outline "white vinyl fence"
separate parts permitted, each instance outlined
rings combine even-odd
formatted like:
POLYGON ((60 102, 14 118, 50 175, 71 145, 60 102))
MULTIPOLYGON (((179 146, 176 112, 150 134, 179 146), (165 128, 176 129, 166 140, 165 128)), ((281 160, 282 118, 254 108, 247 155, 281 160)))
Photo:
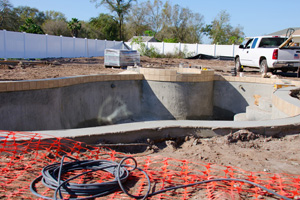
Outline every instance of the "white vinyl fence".
MULTIPOLYGON (((46 35, 25 33, 0 30, 0 58, 26 58, 24 59, 33 58, 76 57, 87 57, 104 56, 104 49, 125 49, 123 42, 117 41, 95 40, 91 39, 46 35)), ((233 57, 239 45, 219 45, 197 44, 170 43, 158 42, 148 42, 144 44, 149 48, 154 47, 160 54, 174 54, 179 52, 183 52, 187 55, 192 56, 199 54, 205 54, 213 56, 226 56, 233 57)), ((127 41, 125 44, 134 50, 138 50, 138 45, 133 45, 127 41)))
MULTIPOLYGON (((153 42, 144 42, 148 49, 149 48, 154 47, 159 53, 164 54, 172 54, 180 52, 184 52, 187 55, 194 56, 200 54, 204 54, 212 56, 225 56, 234 57, 234 55, 238 48, 238 45, 218 45, 212 44, 214 45, 204 44, 191 44, 175 43, 153 42)), ((140 47, 136 44, 132 44, 129 42, 124 43, 133 49, 136 50, 140 47)))
POLYGON ((124 47, 123 42, 112 41, 87 39, 79 38, 58 36, 35 34, 24 33, 18 32, 13 32, 4 30, 0 30, 0 58, 23 58, 27 59, 30 58, 41 58, 64 57, 85 57, 104 56, 104 51, 106 48, 115 49, 123 49, 124 47))

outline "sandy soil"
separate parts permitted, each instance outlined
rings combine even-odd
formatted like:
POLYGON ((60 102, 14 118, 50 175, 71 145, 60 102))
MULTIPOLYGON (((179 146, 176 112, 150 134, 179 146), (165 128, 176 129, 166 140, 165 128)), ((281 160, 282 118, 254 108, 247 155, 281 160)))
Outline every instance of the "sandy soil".
POLYGON ((277 173, 283 173, 299 175, 300 173, 300 135, 289 135, 279 138, 266 137, 252 133, 246 130, 241 130, 226 136, 205 139, 190 137, 174 140, 169 140, 159 143, 154 144, 152 150, 147 150, 144 154, 158 155, 178 159, 184 159, 195 162, 205 162, 220 165, 237 167, 247 171, 277 173))
MULTIPOLYGON (((214 163, 222 165, 230 165, 239 167, 245 170, 254 171, 265 171, 275 173, 279 173, 300 174, 300 135, 286 136, 282 138, 267 138, 243 131, 229 136, 207 139, 188 138, 183 141, 167 141, 153 145, 155 150, 148 150, 146 153, 160 154, 166 157, 172 157, 180 159, 190 159, 214 163)), ((41 79, 81 75, 96 74, 104 74, 121 73, 124 69, 105 68, 103 57, 92 58, 52 59, 36 61, 11 61, 10 63, 1 61, 0 68, 0 80, 20 80, 41 79)), ((152 59, 145 57, 141 57, 141 65, 144 67, 154 67, 167 68, 178 67, 180 63, 186 66, 198 66, 214 69, 217 73, 230 75, 230 69, 235 66, 233 61, 207 60, 170 59, 166 58, 162 59, 152 59)), ((246 68, 245 76, 260 76, 257 69, 246 68)), ((282 73, 277 75, 281 77, 282 73)))
MULTIPOLYGON (((97 57, 93 58, 73 58, 51 59, 35 61, 0 61, 0 80, 4 81, 7 80, 26 80, 41 79, 63 77, 74 76, 78 75, 101 74, 112 74, 119 73, 125 70, 122 69, 114 68, 105 68, 104 63, 103 57, 97 57)), ((230 69, 235 66, 233 61, 208 60, 192 59, 173 59, 169 58, 153 59, 146 57, 141 57, 141 67, 170 68, 177 67, 182 64, 186 67, 194 66, 197 67, 204 67, 208 68, 213 69, 218 73, 223 74, 230 74, 230 69)), ((259 76, 258 70, 248 69, 248 74, 255 74, 259 76)))

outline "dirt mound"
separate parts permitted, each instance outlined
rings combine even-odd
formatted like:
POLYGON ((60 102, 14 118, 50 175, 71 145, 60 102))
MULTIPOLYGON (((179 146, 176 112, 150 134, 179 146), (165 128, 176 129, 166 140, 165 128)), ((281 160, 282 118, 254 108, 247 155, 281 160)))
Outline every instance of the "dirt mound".
POLYGON ((226 143, 235 143, 239 141, 243 142, 248 141, 254 140, 258 138, 260 138, 263 136, 256 134, 254 134, 254 133, 247 130, 239 130, 239 131, 232 133, 231 133, 223 138, 228 142, 226 143))
POLYGON ((172 158, 192 160, 196 162, 201 162, 201 161, 223 165, 237 166, 245 170, 254 171, 262 171, 274 173, 279 173, 300 174, 300 135, 290 135, 280 138, 267 137, 255 134, 246 130, 241 130, 226 136, 209 138, 196 138, 193 136, 177 139, 172 139, 155 143, 144 152, 139 155, 143 156, 147 155, 154 156, 159 155, 172 158))

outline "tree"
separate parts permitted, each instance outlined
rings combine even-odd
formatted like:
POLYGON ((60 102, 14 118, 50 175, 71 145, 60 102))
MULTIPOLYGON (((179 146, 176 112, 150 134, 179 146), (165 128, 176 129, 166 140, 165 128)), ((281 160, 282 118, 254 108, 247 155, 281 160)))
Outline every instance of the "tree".
POLYGON ((18 17, 18 21, 19 25, 20 25, 24 24, 27 19, 30 18, 32 19, 34 23, 40 26, 44 23, 46 19, 45 20, 45 15, 44 13, 39 11, 38 9, 29 7, 27 6, 20 6, 16 8, 14 8, 14 12, 17 16, 18 17))
POLYGON ((243 28, 239 26, 235 28, 233 28, 230 24, 230 16, 227 12, 223 10, 218 15, 212 22, 211 24, 207 25, 206 26, 206 27, 202 29, 205 34, 208 35, 211 40, 212 38, 212 43, 217 44, 237 44, 241 42, 243 38, 244 34, 242 30, 243 28))
POLYGON ((10 10, 11 6, 12 7, 10 3, 9 4, 8 0, 1 0, 0 3, 0 27, 2 26, 5 16, 8 10, 10 10))
POLYGON ((78 33, 81 28, 81 24, 77 18, 72 18, 72 20, 68 22, 68 25, 67 23, 69 30, 70 28, 73 37, 77 37, 78 35, 78 33))
POLYGON ((142 4, 137 4, 132 7, 128 16, 126 19, 127 23, 126 24, 126 32, 128 36, 126 37, 131 38, 134 36, 140 36, 144 35, 144 32, 150 29, 151 29, 147 16, 148 16, 148 12, 147 3, 145 2, 140 3, 142 4))
POLYGON ((96 2, 96 7, 103 5, 107 6, 108 9, 117 14, 119 27, 119 34, 120 40, 123 40, 123 32, 122 27, 123 29, 124 18, 128 13, 132 5, 132 1, 137 1, 135 0, 101 0, 99 4, 98 2, 97 4, 98 0, 89 0, 92 2, 96 2))
POLYGON ((163 4, 161 0, 154 0, 152 4, 151 1, 148 0, 146 4, 147 10, 147 15, 148 13, 147 20, 151 28, 152 31, 153 29, 153 32, 157 33, 162 29, 163 23, 162 9, 161 8, 163 4))
POLYGON ((204 25, 203 20, 203 16, 199 14, 193 12, 187 8, 183 8, 178 5, 172 6, 168 1, 163 5, 162 16, 162 21, 163 27, 161 31, 157 34, 158 39, 165 41, 181 42, 186 43, 201 43, 201 29, 204 25))
POLYGON ((71 34, 68 28, 67 20, 64 14, 63 13, 51 10, 49 11, 45 11, 45 19, 46 19, 42 26, 42 28, 44 31, 46 33, 50 35, 54 35, 61 36, 59 35, 67 36, 71 36, 71 34))
POLYGON ((4 29, 12 31, 18 31, 19 27, 19 24, 17 24, 18 20, 16 15, 14 11, 14 9, 10 2, 7 0, 0 0, 0 29, 4 29))
POLYGON ((51 10, 49 11, 45 11, 45 19, 48 20, 52 20, 56 21, 59 20, 67 22, 65 21, 67 21, 65 15, 63 13, 51 10))
POLYGON ((89 24, 91 25, 91 29, 97 30, 98 34, 95 38, 99 39, 116 40, 118 39, 118 23, 112 15, 106 14, 101 13, 98 17, 94 18, 91 18, 89 24))
POLYGON ((29 18, 27 18, 24 25, 21 25, 19 29, 22 32, 31 33, 40 34, 44 34, 44 32, 40 26, 35 23, 34 23, 33 19, 29 18))
POLYGON ((70 32, 67 25, 67 24, 68 23, 63 20, 46 20, 46 21, 42 26, 42 30, 43 28, 44 32, 50 35, 54 35, 61 36, 59 35, 67 36, 71 36, 70 32))

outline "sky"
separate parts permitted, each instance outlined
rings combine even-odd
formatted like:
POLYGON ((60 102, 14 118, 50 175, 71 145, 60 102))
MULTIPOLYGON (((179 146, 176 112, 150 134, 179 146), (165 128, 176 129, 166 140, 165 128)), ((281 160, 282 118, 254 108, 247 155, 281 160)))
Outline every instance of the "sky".
MULTIPOLYGON (((214 19, 222 10, 226 10, 230 17, 230 22, 231 26, 235 27, 239 25, 242 27, 246 37, 265 35, 284 29, 292 27, 300 27, 299 14, 300 0, 249 0, 189 0, 169 0, 173 5, 177 4, 183 7, 188 8, 195 13, 199 13, 204 16, 204 23, 207 24, 211 23, 214 19)), ((110 13, 104 6, 96 8, 95 3, 91 3, 90 0, 9 0, 14 7, 21 6, 28 6, 36 8, 41 11, 52 10, 59 11, 65 14, 68 20, 72 18, 77 18, 80 20, 87 21, 92 17, 96 17, 101 13, 110 13)), ((139 3, 147 0, 137 0, 139 3)))

